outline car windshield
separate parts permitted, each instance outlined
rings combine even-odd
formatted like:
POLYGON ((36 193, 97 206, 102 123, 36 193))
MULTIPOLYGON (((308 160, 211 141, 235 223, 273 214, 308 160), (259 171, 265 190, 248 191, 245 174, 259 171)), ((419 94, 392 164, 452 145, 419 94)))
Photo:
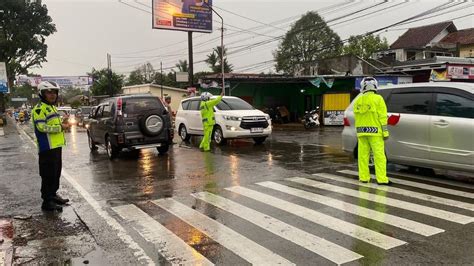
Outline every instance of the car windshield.
POLYGON ((122 110, 124 113, 131 114, 136 114, 159 108, 163 108, 163 107, 160 101, 155 97, 148 97, 144 98, 126 98, 123 103, 122 110))
POLYGON ((216 106, 218 110, 254 110, 255 108, 248 103, 243 100, 239 98, 225 98, 216 106))

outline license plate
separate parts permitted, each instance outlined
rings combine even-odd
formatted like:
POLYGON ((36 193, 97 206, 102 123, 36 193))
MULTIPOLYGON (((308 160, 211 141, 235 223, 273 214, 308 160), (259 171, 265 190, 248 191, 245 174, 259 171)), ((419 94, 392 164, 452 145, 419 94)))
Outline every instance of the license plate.
POLYGON ((263 128, 259 127, 260 128, 251 128, 250 131, 252 133, 263 133, 263 128))

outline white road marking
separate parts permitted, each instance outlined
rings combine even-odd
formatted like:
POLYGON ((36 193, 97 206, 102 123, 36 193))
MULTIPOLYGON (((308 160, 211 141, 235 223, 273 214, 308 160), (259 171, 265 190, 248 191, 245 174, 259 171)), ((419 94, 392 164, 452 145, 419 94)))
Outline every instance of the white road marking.
POLYGON ((153 203, 169 212, 202 232, 242 258, 252 264, 257 265, 263 265, 270 262, 275 265, 294 265, 294 264, 280 256, 240 234, 218 222, 191 208, 173 199, 168 198, 166 199, 154 200, 153 203))
POLYGON ((425 236, 431 236, 445 231, 445 230, 435 227, 414 221, 389 214, 370 209, 336 199, 298 189, 272 182, 262 182, 256 184, 258 185, 282 192, 294 196, 321 204, 353 214, 384 223, 418 234, 425 236))
POLYGON ((270 232, 307 249, 337 264, 341 264, 357 260, 363 257, 363 256, 345 248, 319 237, 292 226, 274 218, 244 206, 222 197, 206 192, 197 193, 191 195, 196 198, 220 208, 260 227, 270 232))
POLYGON ((190 246, 184 241, 164 226, 155 220, 146 213, 134 205, 130 204, 111 208, 137 231, 145 240, 153 244, 156 251, 160 254, 170 263, 174 265, 215 265, 190 246))
POLYGON ((237 186, 227 188, 225 189, 247 197, 285 211, 315 223, 331 229, 337 232, 342 233, 386 250, 406 244, 406 242, 371 230, 322 213, 296 204, 286 201, 277 198, 260 192, 243 187, 237 186))
POLYGON ((298 177, 286 179, 288 180, 313 187, 330 191, 358 198, 360 198, 390 206, 400 208, 445 220, 461 224, 467 224, 474 221, 474 218, 467 216, 430 207, 425 206, 391 198, 351 189, 340 187, 310 179, 298 177))
MULTIPOLYGON (((134 256, 142 263, 148 265, 156 265, 150 257, 146 255, 145 251, 141 248, 118 222, 105 211, 95 199, 70 175, 62 168, 62 175, 76 190, 89 204, 104 221, 110 226, 114 229, 118 231, 117 235, 130 249, 134 250, 134 256)), ((35 145, 37 144, 28 136, 24 130, 17 126, 18 130, 29 140, 35 145)), ((38 156, 35 152, 34 156, 37 157, 38 156)))
POLYGON ((320 173, 316 175, 333 180, 350 184, 353 184, 365 187, 382 190, 384 191, 422 200, 436 203, 449 206, 460 208, 472 211, 474 211, 474 204, 440 197, 426 194, 404 189, 394 187, 380 186, 376 184, 372 183, 362 183, 357 180, 345 177, 324 173, 320 173))
MULTIPOLYGON (((474 199, 474 193, 467 192, 458 190, 441 187, 433 185, 425 184, 401 179, 392 177, 389 177, 390 180, 395 182, 399 184, 411 186, 423 189, 439 192, 447 194, 469 198, 474 199)), ((357 171, 347 170, 343 170, 338 172, 358 176, 358 172, 357 171)), ((372 178, 375 178, 375 176, 371 174, 372 178)), ((424 179, 427 180, 429 179, 424 179)))

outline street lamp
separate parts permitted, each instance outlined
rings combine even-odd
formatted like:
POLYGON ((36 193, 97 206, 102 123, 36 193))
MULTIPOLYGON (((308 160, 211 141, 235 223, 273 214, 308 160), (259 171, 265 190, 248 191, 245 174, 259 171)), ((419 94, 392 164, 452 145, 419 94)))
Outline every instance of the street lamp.
POLYGON ((207 2, 203 1, 203 5, 204 4, 212 10, 221 20, 221 52, 220 57, 221 63, 221 67, 222 83, 224 94, 225 96, 225 80, 224 73, 225 75, 224 66, 224 44, 223 40, 224 36, 224 25, 222 16, 211 7, 207 2))

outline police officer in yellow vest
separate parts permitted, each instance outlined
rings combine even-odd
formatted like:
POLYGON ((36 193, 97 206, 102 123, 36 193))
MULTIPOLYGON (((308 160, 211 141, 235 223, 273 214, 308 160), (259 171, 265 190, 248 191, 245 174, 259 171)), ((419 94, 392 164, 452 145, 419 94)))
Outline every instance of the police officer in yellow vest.
POLYGON ((55 82, 43 81, 38 86, 40 101, 32 111, 32 120, 37 140, 37 144, 39 151, 39 173, 42 179, 41 190, 41 196, 43 200, 42 209, 48 211, 63 211, 61 206, 70 201, 56 194, 59 188, 62 165, 62 147, 66 145, 64 131, 70 126, 62 122, 55 106, 58 99, 59 87, 55 82))
POLYGON ((211 137, 214 125, 215 125, 214 108, 221 100, 224 94, 224 89, 219 97, 211 100, 212 94, 208 92, 204 92, 201 94, 200 111, 203 125, 204 135, 199 147, 205 151, 209 151, 210 147, 211 137))
POLYGON ((361 91, 362 95, 357 98, 354 103, 355 124, 358 140, 358 157, 359 179, 362 182, 370 182, 369 162, 370 152, 372 151, 374 158, 377 183, 380 185, 387 185, 391 184, 386 174, 386 160, 384 146, 384 141, 390 136, 387 127, 387 109, 384 99, 376 93, 378 87, 378 83, 376 79, 372 77, 365 77, 361 82, 361 91))

